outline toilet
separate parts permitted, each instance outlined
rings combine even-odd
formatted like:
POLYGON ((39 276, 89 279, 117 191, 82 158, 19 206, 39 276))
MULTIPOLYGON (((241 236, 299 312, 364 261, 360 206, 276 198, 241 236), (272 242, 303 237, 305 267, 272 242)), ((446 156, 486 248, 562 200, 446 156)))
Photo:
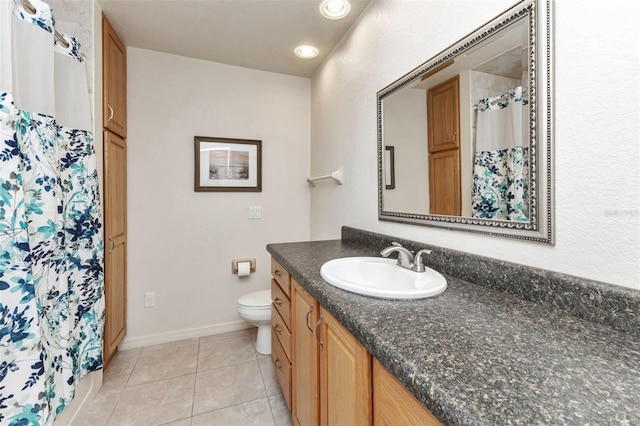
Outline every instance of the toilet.
POLYGON ((238 300, 238 313, 241 318, 250 323, 258 327, 256 346, 256 350, 263 355, 267 355, 271 354, 271 290, 255 291, 242 296, 238 300))

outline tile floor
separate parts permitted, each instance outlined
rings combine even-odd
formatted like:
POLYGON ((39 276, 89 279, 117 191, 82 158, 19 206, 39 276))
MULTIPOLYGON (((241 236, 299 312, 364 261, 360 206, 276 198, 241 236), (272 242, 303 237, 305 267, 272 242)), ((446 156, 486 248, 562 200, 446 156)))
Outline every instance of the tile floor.
POLYGON ((83 409, 78 423, 83 426, 118 425, 148 426, 157 425, 190 426, 217 425, 229 426, 238 425, 275 426, 288 425, 292 423, 269 357, 254 351, 256 329, 253 329, 118 352, 105 372, 103 378, 103 386, 89 405, 83 409))

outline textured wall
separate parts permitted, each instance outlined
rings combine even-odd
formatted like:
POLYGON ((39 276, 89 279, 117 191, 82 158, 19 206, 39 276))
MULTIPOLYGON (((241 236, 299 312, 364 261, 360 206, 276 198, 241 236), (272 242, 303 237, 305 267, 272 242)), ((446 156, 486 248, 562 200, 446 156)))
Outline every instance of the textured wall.
POLYGON ((258 71, 128 47, 128 333, 123 344, 127 347, 198 334, 218 332, 238 326, 237 298, 246 292, 270 288, 270 258, 265 248, 267 243, 309 239, 309 192, 306 180, 309 170, 310 79, 258 71), (262 193, 195 193, 193 189, 194 161, 194 139, 195 135, 262 140, 262 193), (231 273, 231 259, 248 257, 257 258, 257 272, 242 280, 231 273), (262 206, 262 220, 248 220, 248 206, 262 206), (156 307, 144 309, 144 292, 156 292, 156 307))
POLYGON ((507 8, 510 1, 374 1, 355 26, 312 79, 311 166, 313 172, 321 172, 344 166, 345 185, 316 188, 311 197, 311 235, 313 239, 338 238, 341 225, 347 225, 532 266, 640 289, 640 211, 639 74, 640 28, 635 21, 640 6, 626 2, 597 2, 583 8, 576 2, 554 1, 555 67, 554 123, 555 127, 555 246, 432 228, 377 221, 376 92, 507 8))

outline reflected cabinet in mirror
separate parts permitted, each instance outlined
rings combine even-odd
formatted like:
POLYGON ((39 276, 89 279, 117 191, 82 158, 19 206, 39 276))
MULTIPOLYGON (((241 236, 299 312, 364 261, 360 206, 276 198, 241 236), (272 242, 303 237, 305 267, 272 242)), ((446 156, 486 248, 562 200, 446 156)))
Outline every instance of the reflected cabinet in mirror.
POLYGON ((551 61, 551 6, 548 0, 531 0, 520 2, 449 48, 378 92, 378 157, 379 219, 384 220, 484 233, 553 244, 552 206, 551 61))

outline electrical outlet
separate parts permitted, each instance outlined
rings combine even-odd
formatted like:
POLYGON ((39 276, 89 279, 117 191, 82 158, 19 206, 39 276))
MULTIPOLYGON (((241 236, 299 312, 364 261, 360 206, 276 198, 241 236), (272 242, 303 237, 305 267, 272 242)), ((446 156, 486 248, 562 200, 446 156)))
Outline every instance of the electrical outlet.
POLYGON ((155 293, 153 292, 149 292, 144 294, 144 307, 147 308, 154 307, 155 305, 155 293))

